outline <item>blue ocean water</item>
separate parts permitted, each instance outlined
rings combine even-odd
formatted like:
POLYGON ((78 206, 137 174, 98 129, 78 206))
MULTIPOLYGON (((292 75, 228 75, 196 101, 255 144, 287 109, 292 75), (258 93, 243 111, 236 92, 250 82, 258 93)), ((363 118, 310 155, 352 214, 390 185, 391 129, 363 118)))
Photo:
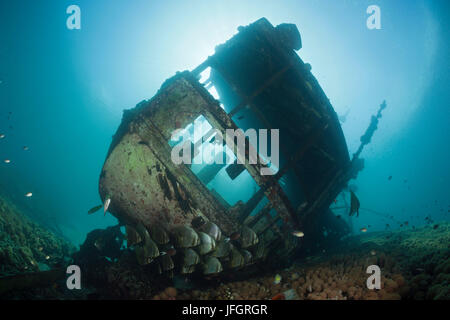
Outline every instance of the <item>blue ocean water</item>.
POLYGON ((81 244, 90 230, 117 223, 113 217, 100 214, 87 215, 87 211, 99 202, 98 179, 112 136, 120 123, 123 110, 133 107, 141 100, 151 98, 165 80, 181 70, 192 70, 212 53, 216 45, 224 42, 237 32, 237 27, 265 17, 274 25, 285 22, 296 24, 302 36, 303 47, 298 53, 302 59, 312 65, 312 70, 339 115, 349 114, 342 126, 351 156, 359 146, 359 140, 382 101, 386 99, 388 105, 370 144, 361 155, 365 160, 365 168, 354 183, 363 209, 359 217, 352 220, 355 230, 370 224, 373 230, 383 230, 387 222, 394 228, 401 228, 393 220, 419 226, 425 224, 428 214, 435 221, 449 220, 450 152, 448 146, 450 112, 448 24, 449 4, 445 1, 375 1, 381 9, 381 30, 369 30, 366 26, 367 8, 373 1, 200 1, 180 1, 136 1, 132 3, 115 1, 76 1, 81 10, 81 30, 70 30, 66 28, 67 8, 72 1, 2 2, 0 7, 0 133, 6 136, 0 140, 0 191, 21 206, 36 220, 60 232, 76 244, 81 244), (30 198, 23 196, 28 192, 34 193, 30 198))

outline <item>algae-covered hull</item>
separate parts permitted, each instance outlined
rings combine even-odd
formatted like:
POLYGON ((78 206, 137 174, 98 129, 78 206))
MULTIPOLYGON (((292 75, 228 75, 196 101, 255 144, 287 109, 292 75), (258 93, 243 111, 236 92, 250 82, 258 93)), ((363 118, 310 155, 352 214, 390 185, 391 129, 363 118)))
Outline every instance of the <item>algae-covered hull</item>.
MULTIPOLYGON (((189 274, 198 271, 209 275, 263 261, 267 257, 286 257, 303 244, 300 231, 305 232, 309 221, 322 215, 348 180, 350 164, 347 148, 334 110, 311 72, 311 66, 303 62, 294 51, 301 48, 300 34, 294 25, 284 24, 274 27, 264 18, 248 26, 240 28, 236 36, 216 48, 216 53, 191 72, 185 71, 166 81, 156 95, 150 100, 141 102, 133 109, 125 111, 121 125, 114 137, 100 177, 100 194, 103 200, 112 199, 108 210, 127 226, 128 244, 133 245, 140 263, 158 265, 161 272, 189 274), (210 132, 219 132, 226 137, 226 129, 257 129, 279 130, 280 165, 273 174, 263 175, 261 169, 271 166, 259 153, 257 162, 207 164, 199 171, 195 171, 190 164, 174 162, 172 158, 174 132, 188 128, 200 118, 211 129, 203 133, 202 142, 212 144, 210 132), (228 204, 220 193, 207 186, 221 170, 225 170, 232 181, 242 173, 249 174, 257 186, 249 200, 228 204), (211 94, 212 87, 217 94, 217 101, 211 94)), ((194 155, 203 145, 191 140, 190 148, 194 155)), ((230 147, 236 156, 236 148, 230 147)))

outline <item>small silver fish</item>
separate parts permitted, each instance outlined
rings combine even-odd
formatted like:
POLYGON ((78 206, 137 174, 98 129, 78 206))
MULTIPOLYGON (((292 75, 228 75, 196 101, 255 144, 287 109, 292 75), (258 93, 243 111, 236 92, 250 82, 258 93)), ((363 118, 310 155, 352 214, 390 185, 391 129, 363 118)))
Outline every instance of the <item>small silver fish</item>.
POLYGON ((292 234, 293 236, 298 237, 304 237, 304 233, 301 231, 293 231, 292 234))
POLYGON ((110 204, 111 200, 109 197, 105 202, 104 205, 104 215, 106 215, 106 213, 110 204))
POLYGON ((0 139, 1 139, 5 138, 5 134, 0 134, 0 139))
POLYGON ((5 159, 4 162, 8 164, 11 162, 9 159, 5 159))
POLYGON ((27 197, 31 197, 33 194, 30 192, 29 192, 24 195, 27 197))

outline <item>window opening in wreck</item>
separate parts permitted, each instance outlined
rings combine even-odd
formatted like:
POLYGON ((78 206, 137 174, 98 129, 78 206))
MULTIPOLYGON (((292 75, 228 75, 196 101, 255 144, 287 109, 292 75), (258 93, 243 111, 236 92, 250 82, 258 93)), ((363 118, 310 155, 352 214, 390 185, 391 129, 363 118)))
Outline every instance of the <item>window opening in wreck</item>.
POLYGON ((206 138, 208 134, 213 128, 206 118, 202 114, 175 135, 170 139, 169 144, 172 148, 177 145, 186 141, 190 141, 194 145, 198 145, 198 152, 194 151, 192 162, 189 166, 192 171, 207 187, 214 194, 218 194, 228 205, 233 206, 239 201, 246 203, 260 188, 248 171, 244 170, 232 179, 227 172, 227 168, 236 160, 236 156, 232 150, 226 145, 219 145, 215 144, 216 132, 206 138), (214 161, 217 157, 223 157, 221 164, 214 161), (205 140, 201 144, 201 139, 205 140))
MULTIPOLYGON (((244 184, 248 181, 251 181, 253 192, 244 192, 249 190, 240 190, 243 194, 242 201, 247 202, 252 195, 259 190, 259 187, 246 170, 241 173, 233 179, 230 179, 230 175, 225 172, 229 166, 209 168, 213 173, 218 172, 212 179, 205 179, 208 174, 208 169, 202 168, 196 168, 194 164, 192 168, 195 173, 199 173, 199 178, 207 185, 209 189, 217 191, 228 204, 232 205, 236 203, 234 192, 220 192, 220 190, 229 187, 234 187, 233 183, 244 184)), ((226 112, 230 112, 240 103, 240 99, 226 81, 217 70, 207 67, 200 75, 199 82, 210 92, 213 97, 221 102, 221 106, 226 112)), ((298 208, 305 200, 305 196, 297 177, 292 169, 291 169, 279 179, 279 183, 294 208, 298 208)), ((262 121, 255 113, 248 104, 231 116, 238 127, 245 131, 251 128, 264 128, 266 127, 262 121)), ((268 167, 272 168, 274 175, 278 172, 280 167, 284 167, 286 160, 284 155, 281 155, 279 161, 279 167, 269 162, 268 167)), ((263 201, 262 200, 249 216, 251 216, 258 212, 263 201)), ((270 139, 268 139, 268 145, 267 149, 270 153, 270 139)), ((235 155, 227 152, 227 155, 235 159, 235 155)), ((264 160, 267 164, 267 160, 259 155, 264 160)), ((277 225, 282 223, 278 220, 277 225)))
MULTIPOLYGON (((203 72, 201 72, 199 76, 200 76, 199 83, 202 84, 215 99, 220 101, 220 96, 216 88, 215 87, 210 75, 211 75, 211 67, 207 67, 203 72)), ((220 102, 220 106, 224 109, 224 105, 220 102)))
POLYGON ((207 67, 206 69, 202 71, 199 75, 199 83, 206 87, 210 85, 211 84, 210 75, 211 71, 211 67, 207 67))

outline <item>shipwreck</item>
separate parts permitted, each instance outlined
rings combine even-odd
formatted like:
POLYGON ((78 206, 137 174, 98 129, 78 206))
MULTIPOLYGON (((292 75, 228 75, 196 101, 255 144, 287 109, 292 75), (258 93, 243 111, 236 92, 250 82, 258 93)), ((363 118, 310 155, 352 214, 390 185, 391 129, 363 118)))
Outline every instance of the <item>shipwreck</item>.
MULTIPOLYGON (((360 149, 351 159, 337 115, 324 92, 311 72, 311 66, 303 61, 296 52, 302 48, 301 35, 294 24, 281 24, 274 27, 267 19, 263 18, 247 26, 238 28, 238 33, 225 43, 216 47, 215 53, 193 70, 180 72, 165 82, 153 98, 140 102, 135 108, 124 111, 123 118, 110 147, 99 179, 99 192, 102 200, 111 199, 109 210, 126 229, 128 246, 135 251, 138 263, 142 265, 154 264, 157 272, 171 276, 175 273, 212 275, 256 265, 286 259, 320 237, 320 226, 327 224, 342 234, 346 227, 342 220, 334 219, 329 209, 331 203, 363 166, 359 154, 372 135, 379 117, 374 117, 360 149), (192 138, 191 145, 194 156, 199 148, 207 148, 214 140, 211 131, 225 133, 227 129, 279 129, 280 158, 279 167, 274 175, 262 175, 260 170, 264 163, 213 163, 200 166, 172 163, 171 154, 174 147, 173 134, 175 130, 191 131, 194 122, 200 122, 206 128, 200 143, 192 138), (215 179, 225 179, 231 190, 240 176, 253 186, 249 195, 236 201, 227 200, 224 191, 213 187, 215 179)), ((231 147, 228 153, 236 153, 236 149, 231 147)), ((224 142, 219 145, 224 148, 230 147, 224 142)))

